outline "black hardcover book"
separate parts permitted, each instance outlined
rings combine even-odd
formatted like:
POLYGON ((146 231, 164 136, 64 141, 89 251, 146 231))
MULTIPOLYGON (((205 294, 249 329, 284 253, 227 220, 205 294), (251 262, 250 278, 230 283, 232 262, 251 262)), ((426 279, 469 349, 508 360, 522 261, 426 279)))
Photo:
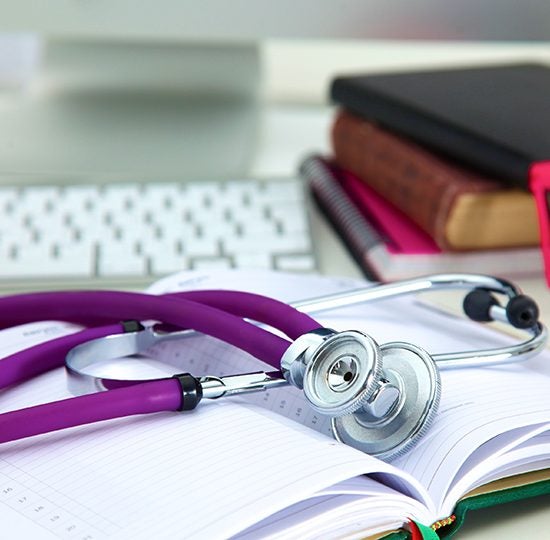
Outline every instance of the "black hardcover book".
POLYGON ((531 164, 550 159, 550 67, 534 64, 516 64, 512 65, 477 67, 473 68, 342 77, 336 78, 331 85, 331 97, 333 101, 367 119, 376 121, 399 133, 492 175, 526 188, 531 164))

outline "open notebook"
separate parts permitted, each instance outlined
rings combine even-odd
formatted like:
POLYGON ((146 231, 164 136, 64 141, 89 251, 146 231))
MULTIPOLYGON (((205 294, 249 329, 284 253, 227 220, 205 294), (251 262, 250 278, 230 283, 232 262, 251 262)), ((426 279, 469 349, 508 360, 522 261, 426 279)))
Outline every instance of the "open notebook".
MULTIPOLYGON (((388 464, 335 441, 329 435, 329 421, 309 410, 298 390, 286 388, 203 404, 192 413, 165 413, 106 422, 1 445, 0 450, 0 520, 2 531, 20 539, 98 539, 201 538, 363 538, 398 530, 412 520, 428 526, 438 521, 445 523, 457 512, 459 519, 439 530, 451 532, 470 503, 486 496, 473 491, 485 485, 489 492, 504 487, 489 483, 507 476, 515 490, 502 491, 484 504, 506 499, 509 492, 519 496, 550 491, 547 472, 550 462, 550 355, 545 353, 527 363, 480 369, 443 370, 440 413, 426 436, 410 453, 388 464)), ((327 313, 318 318, 336 329, 358 328, 369 332, 379 341, 409 340, 433 352, 495 346, 510 338, 448 314, 437 313, 407 298, 327 313)), ((254 272, 217 274, 185 273, 160 281, 150 289, 155 293, 187 288, 229 288, 252 290, 289 300, 358 287, 358 281, 254 272)), ((260 368, 256 360, 212 339, 197 336, 182 343, 164 343, 154 353, 168 363, 149 362, 153 373, 172 372, 174 364, 193 373, 225 374, 260 368)), ((64 371, 58 370, 0 394, 1 411, 68 396, 64 371)), ((1 355, 74 328, 56 323, 42 323, 0 332, 1 355)))

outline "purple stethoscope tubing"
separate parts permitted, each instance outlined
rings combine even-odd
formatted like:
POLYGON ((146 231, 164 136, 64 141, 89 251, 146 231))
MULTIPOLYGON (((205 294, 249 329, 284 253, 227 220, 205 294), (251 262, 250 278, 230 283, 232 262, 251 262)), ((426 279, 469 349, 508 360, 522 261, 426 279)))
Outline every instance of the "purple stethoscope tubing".
MULTIPOLYGON (((288 340, 243 320, 245 318, 275 327, 292 339, 321 327, 314 319, 286 304, 257 294, 222 290, 218 291, 194 291, 156 296, 140 293, 104 291, 74 291, 31 293, 0 298, 0 328, 43 320, 58 320, 92 327, 35 346, 0 360, 0 389, 12 385, 62 365, 69 350, 90 340, 124 332, 124 325, 116 322, 123 320, 154 320, 182 329, 189 328, 220 339, 245 351, 279 370, 281 357, 290 345, 288 340)), ((61 429, 131 415, 182 409, 183 394, 180 382, 175 378, 137 383, 105 392, 76 397, 0 414, 0 442, 6 442, 61 429)))

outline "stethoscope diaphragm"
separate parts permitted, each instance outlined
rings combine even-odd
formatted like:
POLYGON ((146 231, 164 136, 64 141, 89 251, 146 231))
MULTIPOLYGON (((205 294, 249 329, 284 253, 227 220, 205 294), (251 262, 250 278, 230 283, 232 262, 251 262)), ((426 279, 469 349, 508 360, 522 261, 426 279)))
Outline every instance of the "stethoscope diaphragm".
POLYGON ((393 342, 380 345, 382 357, 382 379, 387 387, 395 389, 393 402, 387 404, 384 414, 377 414, 367 406, 348 415, 331 419, 332 429, 336 439, 384 460, 392 460, 402 455, 415 445, 429 428, 434 420, 438 407, 441 394, 441 385, 439 372, 432 357, 421 348, 408 343, 393 342))

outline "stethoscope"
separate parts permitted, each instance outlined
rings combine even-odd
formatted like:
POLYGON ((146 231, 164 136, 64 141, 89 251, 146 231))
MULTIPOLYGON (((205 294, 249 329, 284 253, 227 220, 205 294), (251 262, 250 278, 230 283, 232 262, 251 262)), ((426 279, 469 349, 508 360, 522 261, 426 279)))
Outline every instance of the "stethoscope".
POLYGON ((391 460, 408 451, 431 426, 437 410, 441 393, 439 369, 500 364, 527 359, 545 347, 547 331, 538 320, 538 309, 535 303, 510 282, 489 276, 462 274, 447 274, 391 283, 322 297, 291 305, 257 294, 225 290, 180 292, 156 296, 141 293, 102 291, 73 291, 28 293, 0 298, 0 328, 42 320, 57 320, 83 325, 85 329, 31 347, 0 360, 0 388, 4 388, 65 364, 72 388, 85 395, 0 414, 0 442, 12 441, 48 432, 119 417, 163 411, 193 410, 202 400, 264 390, 289 384, 301 389, 313 411, 330 416, 335 439, 385 460, 391 460), (414 293, 443 289, 468 289, 463 305, 465 314, 474 321, 501 321, 528 332, 529 339, 508 347, 430 355, 417 345, 397 341, 379 345, 369 334, 354 330, 336 331, 322 326, 307 314, 414 293), (241 349, 272 366, 275 370, 218 377, 214 376, 195 377, 187 373, 156 380, 126 380, 94 376, 89 370, 99 361, 136 355, 167 340, 181 339, 195 332, 213 336, 241 349), (504 295, 506 302, 502 307, 495 295, 504 295), (285 337, 270 331, 269 326, 283 333, 285 337), (157 321, 146 327, 140 321, 157 321))

